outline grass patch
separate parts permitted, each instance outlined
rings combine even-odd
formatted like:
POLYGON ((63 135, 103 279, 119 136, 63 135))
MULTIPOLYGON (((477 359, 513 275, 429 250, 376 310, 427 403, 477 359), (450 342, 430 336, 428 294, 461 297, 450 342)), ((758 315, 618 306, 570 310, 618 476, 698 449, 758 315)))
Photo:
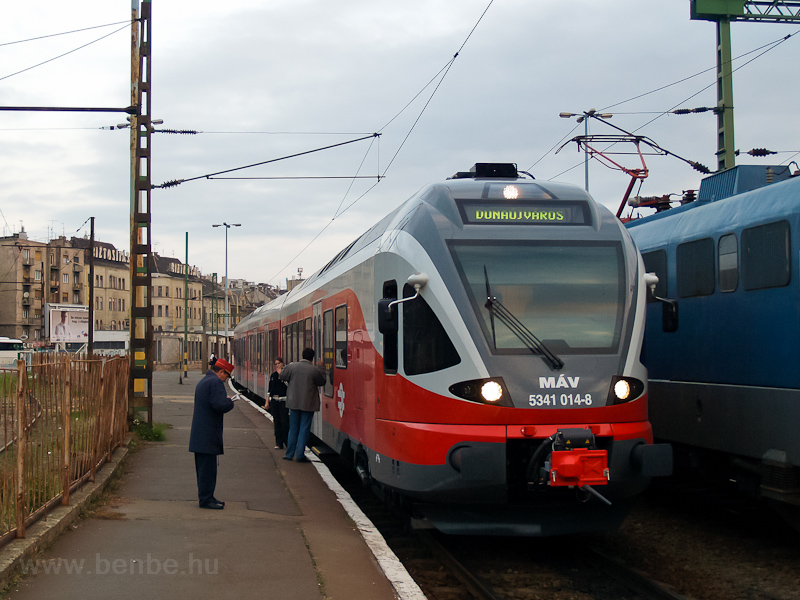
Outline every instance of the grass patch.
POLYGON ((170 425, 165 423, 158 423, 138 422, 135 419, 132 426, 132 430, 139 441, 166 441, 166 436, 165 431, 170 428, 170 425))

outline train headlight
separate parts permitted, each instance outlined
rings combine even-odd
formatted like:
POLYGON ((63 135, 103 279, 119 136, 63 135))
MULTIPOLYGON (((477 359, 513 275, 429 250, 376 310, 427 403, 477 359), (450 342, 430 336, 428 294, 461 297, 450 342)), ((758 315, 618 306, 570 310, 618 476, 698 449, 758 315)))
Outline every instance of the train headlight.
POLYGON ((492 403, 498 402, 503 397, 503 390, 501 385, 495 381, 489 380, 481 388, 481 395, 485 401, 492 403))
POLYGON ((480 379, 461 382, 454 384, 449 387, 449 391, 454 395, 460 398, 473 402, 496 406, 514 407, 509 393, 502 378, 498 377, 493 378, 480 379))
POLYGON ((640 380, 628 377, 623 377, 617 376, 612 379, 609 391, 607 405, 621 404, 632 401, 640 397, 644 392, 644 383, 640 380))

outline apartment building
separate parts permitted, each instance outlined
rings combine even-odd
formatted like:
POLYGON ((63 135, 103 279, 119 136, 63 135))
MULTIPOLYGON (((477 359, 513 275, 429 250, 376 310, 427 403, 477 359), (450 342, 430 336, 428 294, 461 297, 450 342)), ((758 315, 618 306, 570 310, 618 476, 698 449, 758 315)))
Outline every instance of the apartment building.
POLYGON ((62 236, 45 243, 29 239, 24 229, 18 233, 0 238, 0 335, 25 340, 33 344, 44 344, 46 336, 44 321, 45 304, 86 304, 87 298, 86 273, 86 254, 84 249, 73 247, 71 241, 62 236))
MULTIPOLYGON (((128 253, 117 249, 113 244, 94 240, 94 284, 93 295, 94 305, 93 309, 94 331, 113 331, 130 330, 130 262, 128 253)), ((71 242, 74 248, 83 248, 88 257, 90 242, 88 238, 72 238, 71 242)), ((89 268, 86 264, 87 281, 89 268)), ((88 291, 86 297, 88 302, 88 291)))

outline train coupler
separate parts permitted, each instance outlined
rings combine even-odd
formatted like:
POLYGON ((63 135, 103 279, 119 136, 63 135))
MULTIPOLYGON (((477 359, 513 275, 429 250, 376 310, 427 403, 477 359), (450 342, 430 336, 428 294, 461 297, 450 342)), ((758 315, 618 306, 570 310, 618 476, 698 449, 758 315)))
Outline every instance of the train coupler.
POLYGON ((596 448, 594 436, 589 429, 565 429, 557 432, 553 441, 552 451, 549 462, 546 467, 549 471, 549 485, 556 486, 584 487, 594 485, 606 485, 610 479, 610 475, 607 452, 596 448))

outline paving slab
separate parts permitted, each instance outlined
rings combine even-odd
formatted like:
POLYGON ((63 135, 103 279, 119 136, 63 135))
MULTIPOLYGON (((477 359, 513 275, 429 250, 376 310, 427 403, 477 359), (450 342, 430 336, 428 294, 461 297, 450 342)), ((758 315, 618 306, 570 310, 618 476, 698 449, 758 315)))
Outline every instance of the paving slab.
POLYGON ((170 424, 166 442, 147 443, 129 457, 123 482, 109 504, 62 535, 41 557, 25 564, 30 574, 8 591, 6 598, 18 600, 75 599, 136 599, 164 597, 176 600, 206 598, 235 598, 239 600, 395 600, 397 595, 355 525, 326 484, 320 478, 313 465, 280 460, 283 451, 274 450, 273 424, 248 403, 239 401, 225 419, 225 454, 220 457, 216 496, 227 503, 223 511, 203 510, 198 507, 193 455, 187 451, 194 387, 202 376, 194 372, 179 385, 175 373, 154 373, 154 421, 170 424))

